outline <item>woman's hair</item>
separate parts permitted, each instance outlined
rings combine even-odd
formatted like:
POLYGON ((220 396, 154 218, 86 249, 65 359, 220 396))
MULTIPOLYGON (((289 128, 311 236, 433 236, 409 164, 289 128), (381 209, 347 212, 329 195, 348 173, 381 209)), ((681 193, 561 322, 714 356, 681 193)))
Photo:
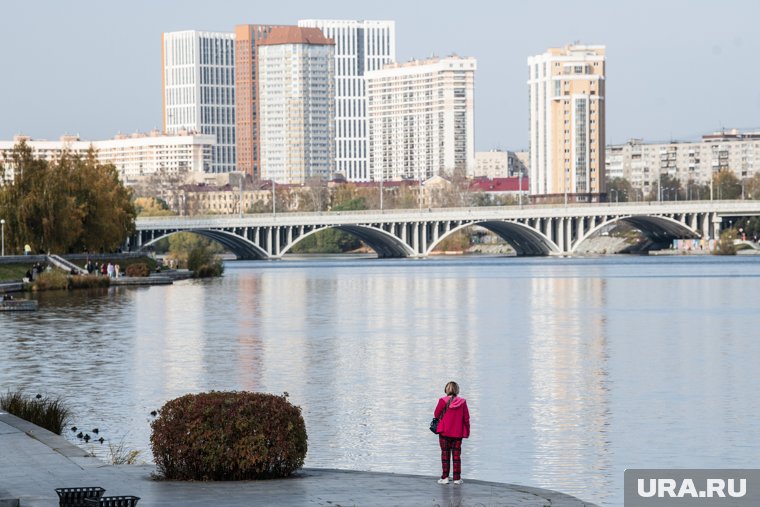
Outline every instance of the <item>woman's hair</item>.
POLYGON ((446 395, 455 395, 455 396, 459 394, 459 387, 457 383, 453 381, 451 381, 446 384, 444 391, 446 395))

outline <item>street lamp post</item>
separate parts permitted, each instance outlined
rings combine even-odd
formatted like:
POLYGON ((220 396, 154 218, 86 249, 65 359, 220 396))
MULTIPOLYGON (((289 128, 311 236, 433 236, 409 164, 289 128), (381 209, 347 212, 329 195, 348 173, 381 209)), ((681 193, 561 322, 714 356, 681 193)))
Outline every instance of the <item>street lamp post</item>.
POLYGON ((4 229, 5 219, 0 219, 0 226, 2 230, 1 237, 2 237, 1 244, 0 256, 4 256, 4 229))
POLYGON ((519 207, 522 208, 522 169, 519 170, 518 181, 518 191, 519 207))
POLYGON ((272 211, 273 217, 276 217, 276 183, 273 176, 272 180, 272 211))

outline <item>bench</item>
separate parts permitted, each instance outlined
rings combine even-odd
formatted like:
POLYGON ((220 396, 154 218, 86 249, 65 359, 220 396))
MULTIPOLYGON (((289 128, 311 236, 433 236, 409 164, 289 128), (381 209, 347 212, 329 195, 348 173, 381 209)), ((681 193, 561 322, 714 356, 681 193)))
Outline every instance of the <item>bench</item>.
POLYGON ((107 496, 109 497, 91 498, 85 499, 85 507, 135 507, 140 498, 135 496, 107 496))
POLYGON ((99 499, 105 493, 105 489, 101 487, 73 487, 71 488, 57 488, 55 490, 59 497, 59 507, 86 507, 85 499, 99 499))

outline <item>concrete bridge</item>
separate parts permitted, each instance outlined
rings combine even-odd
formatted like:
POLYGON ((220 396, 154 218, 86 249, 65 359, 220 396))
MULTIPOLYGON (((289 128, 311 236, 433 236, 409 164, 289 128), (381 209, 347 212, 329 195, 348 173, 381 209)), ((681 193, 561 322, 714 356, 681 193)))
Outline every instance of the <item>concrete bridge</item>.
POLYGON ((184 231, 196 233, 219 242, 242 259, 279 259, 301 240, 319 231, 335 228, 356 236, 374 250, 380 258, 403 257, 424 257, 430 254, 439 242, 453 233, 469 226, 478 225, 500 236, 521 256, 568 255, 576 251, 582 243, 605 227, 624 221, 637 229, 655 243, 666 244, 675 239, 700 238, 717 238, 721 230, 739 217, 760 215, 760 201, 685 201, 556 205, 544 205, 408 210, 259 214, 235 216, 161 217, 138 218, 136 234, 127 240, 127 250, 140 250, 173 233, 184 231))

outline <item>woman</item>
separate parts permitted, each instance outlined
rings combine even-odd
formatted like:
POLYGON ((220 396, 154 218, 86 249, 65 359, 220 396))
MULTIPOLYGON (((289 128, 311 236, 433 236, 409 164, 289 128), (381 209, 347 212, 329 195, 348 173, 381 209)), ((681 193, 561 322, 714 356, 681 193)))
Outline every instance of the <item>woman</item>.
POLYGON ((446 384, 444 391, 446 395, 439 400, 433 416, 440 420, 437 427, 441 452, 442 474, 437 483, 448 484, 449 480, 450 461, 453 461, 453 474, 454 484, 462 484, 461 473, 461 446, 463 438, 468 438, 470 433, 470 424, 468 407, 465 399, 458 396, 459 392, 459 385, 452 381, 446 384))

